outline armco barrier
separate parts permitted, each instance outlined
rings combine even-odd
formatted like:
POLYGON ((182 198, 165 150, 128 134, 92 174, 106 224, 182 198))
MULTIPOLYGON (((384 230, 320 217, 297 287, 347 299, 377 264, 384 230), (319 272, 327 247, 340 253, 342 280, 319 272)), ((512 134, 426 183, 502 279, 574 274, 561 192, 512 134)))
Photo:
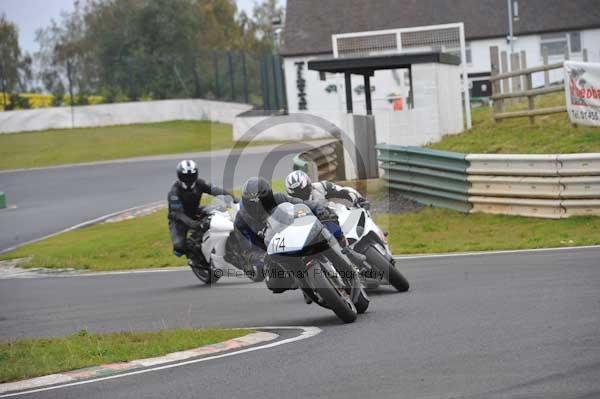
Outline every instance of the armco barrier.
POLYGON ((562 218, 577 215, 600 215, 600 154, 540 155, 464 154, 410 147, 378 145, 379 159, 385 172, 384 179, 388 187, 398 190, 404 195, 422 203, 464 211, 518 215, 549 218, 562 218))
POLYGON ((405 147, 393 145, 381 144, 376 147, 379 151, 378 161, 382 161, 381 167, 386 171, 383 177, 386 186, 399 191, 405 196, 421 203, 468 212, 471 208, 468 199, 468 193, 469 185, 466 172, 468 165, 463 154, 425 149, 418 147, 405 147))
POLYGON ((476 212, 511 215, 518 215, 531 217, 550 218, 557 219, 563 217, 565 213, 561 206, 561 201, 558 199, 554 200, 546 199, 522 198, 479 196, 473 196, 468 199, 473 205, 472 212, 476 212))
POLYGON ((343 153, 343 148, 340 141, 335 140, 303 152, 295 156, 293 162, 293 170, 302 170, 308 174, 313 180, 345 180, 345 175, 343 153))
POLYGON ((577 154, 557 155, 557 161, 560 166, 558 172, 560 176, 600 176, 600 154, 595 153, 591 154, 577 154))
POLYGON ((467 171, 469 175, 483 175, 496 176, 500 175, 507 176, 558 176, 558 164, 557 155, 521 155, 499 154, 466 154, 466 160, 470 163, 467 171))

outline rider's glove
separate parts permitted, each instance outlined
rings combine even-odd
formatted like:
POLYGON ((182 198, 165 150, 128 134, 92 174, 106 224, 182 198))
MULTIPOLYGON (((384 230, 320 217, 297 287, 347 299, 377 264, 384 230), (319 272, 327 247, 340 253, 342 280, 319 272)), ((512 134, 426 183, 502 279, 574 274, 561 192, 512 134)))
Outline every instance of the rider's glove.
POLYGON ((204 220, 202 221, 194 221, 191 227, 192 229, 197 230, 203 230, 209 227, 208 221, 204 221, 204 220))
POLYGON ((354 203, 355 206, 358 207, 368 210, 370 209, 370 202, 363 198, 358 198, 354 203))

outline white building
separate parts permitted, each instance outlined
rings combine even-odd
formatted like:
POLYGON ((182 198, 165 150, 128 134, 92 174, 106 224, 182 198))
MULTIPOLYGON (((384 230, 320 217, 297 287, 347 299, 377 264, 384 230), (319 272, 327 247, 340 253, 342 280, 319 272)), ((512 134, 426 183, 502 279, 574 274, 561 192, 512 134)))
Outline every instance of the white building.
MULTIPOLYGON (((500 50, 510 52, 508 37, 508 13, 506 0, 317 0, 288 0, 283 50, 288 109, 290 113, 307 112, 324 116, 335 123, 337 113, 344 108, 344 90, 343 78, 333 75, 320 76, 317 72, 307 70, 307 61, 332 56, 332 35, 337 34, 455 23, 464 23, 465 30, 467 67, 469 78, 474 83, 472 95, 476 97, 489 95, 489 83, 485 80, 490 74, 490 46, 498 46, 500 50)), ((572 59, 581 59, 586 48, 589 62, 600 62, 600 0, 514 0, 514 52, 526 51, 529 67, 543 64, 543 51, 549 53, 549 63, 564 59, 566 54, 572 59)), ((400 105, 396 100, 400 98, 405 109, 408 95, 408 77, 405 70, 377 72, 371 82, 374 112, 376 116, 378 134, 389 135, 392 128, 388 122, 393 119, 400 105)), ((365 90, 361 79, 352 80, 356 111, 361 112, 359 103, 365 90)), ((458 49, 431 46, 430 49, 457 53, 458 49)), ((543 84, 543 73, 534 76, 534 85, 543 84)), ((425 144, 418 141, 400 142, 400 144, 425 144)), ((551 79, 556 80, 562 77, 557 70, 551 79)))

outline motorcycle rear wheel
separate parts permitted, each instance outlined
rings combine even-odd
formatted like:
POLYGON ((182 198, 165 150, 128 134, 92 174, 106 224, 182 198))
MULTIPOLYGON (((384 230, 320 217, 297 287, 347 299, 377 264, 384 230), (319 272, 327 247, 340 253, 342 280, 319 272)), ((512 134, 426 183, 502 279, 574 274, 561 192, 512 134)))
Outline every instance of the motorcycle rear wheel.
POLYGON ((215 283, 219 280, 221 276, 216 273, 215 272, 213 267, 205 268, 207 267, 199 267, 194 265, 190 265, 190 267, 197 278, 201 281, 207 285, 211 285, 215 283))
POLYGON ((355 321, 357 317, 357 310, 347 294, 344 290, 339 290, 345 293, 340 293, 333 282, 327 275, 328 272, 319 261, 318 265, 321 269, 321 273, 314 273, 314 277, 316 286, 315 290, 333 312, 345 323, 351 323, 355 321), (346 295, 345 298, 341 295, 346 295))

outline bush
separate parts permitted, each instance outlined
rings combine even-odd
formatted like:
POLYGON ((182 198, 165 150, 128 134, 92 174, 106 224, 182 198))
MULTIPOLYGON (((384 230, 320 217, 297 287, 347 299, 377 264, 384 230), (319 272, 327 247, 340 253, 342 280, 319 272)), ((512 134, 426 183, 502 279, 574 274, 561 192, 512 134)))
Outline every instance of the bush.
POLYGON ((28 98, 25 97, 14 93, 10 95, 8 104, 5 105, 5 110, 26 109, 30 109, 31 107, 30 103, 28 98))

